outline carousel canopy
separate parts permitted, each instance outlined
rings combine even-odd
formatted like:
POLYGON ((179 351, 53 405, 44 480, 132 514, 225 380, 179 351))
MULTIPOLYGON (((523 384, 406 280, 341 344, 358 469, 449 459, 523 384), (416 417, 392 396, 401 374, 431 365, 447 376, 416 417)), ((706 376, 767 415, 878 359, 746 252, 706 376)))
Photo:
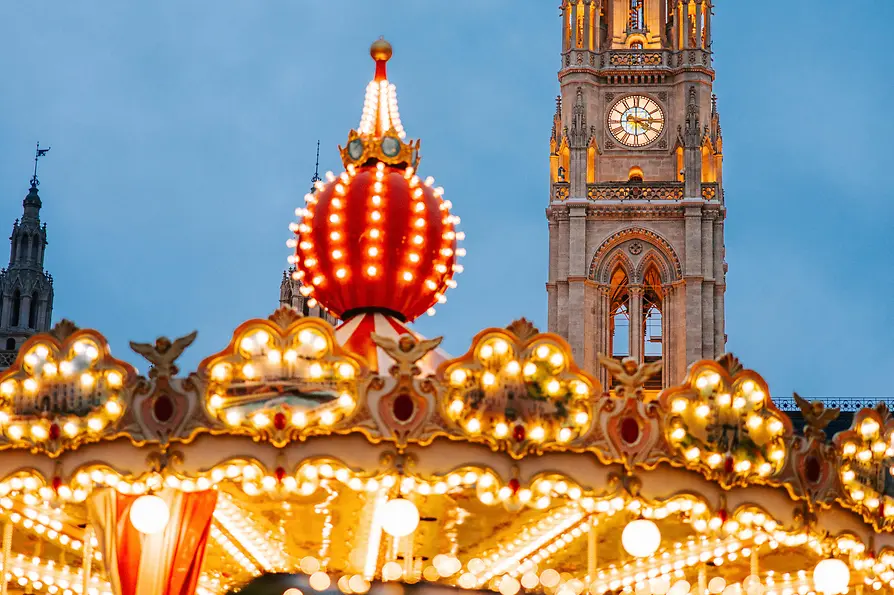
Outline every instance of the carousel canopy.
POLYGON ((692 363, 683 382, 658 393, 642 389, 661 364, 601 358, 617 385, 609 390, 576 366, 567 342, 524 321, 479 332, 464 355, 452 359, 405 325, 443 297, 458 269, 456 221, 439 191, 413 173, 418 145, 404 144, 393 88, 384 75, 391 46, 378 41, 371 50, 377 65, 362 122, 343 151, 347 172, 319 185, 294 228, 295 264, 320 304, 346 319, 339 328, 287 308, 237 326, 228 345, 203 359, 196 371, 181 375, 176 361, 196 335, 130 345, 152 365, 146 376, 112 355, 103 334, 62 321, 51 333, 31 337, 0 381, 0 506, 4 584, 0 594, 103 595, 218 595, 247 586, 263 574, 291 575, 283 594, 394 592, 401 585, 423 585, 427 592, 466 590, 515 593, 669 595, 828 595, 894 590, 894 419, 884 406, 859 410, 847 430, 826 436, 838 410, 798 400, 806 424, 800 432, 775 404, 765 380, 730 356, 692 363))

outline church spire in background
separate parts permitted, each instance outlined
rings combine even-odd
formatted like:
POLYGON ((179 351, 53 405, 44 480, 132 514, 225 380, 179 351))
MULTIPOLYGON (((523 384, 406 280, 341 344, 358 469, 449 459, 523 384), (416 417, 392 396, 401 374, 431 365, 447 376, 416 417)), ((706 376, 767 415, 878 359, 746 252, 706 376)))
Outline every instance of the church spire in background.
POLYGON ((315 170, 313 176, 311 180, 311 193, 314 191, 316 182, 322 181, 319 175, 319 166, 320 144, 319 138, 317 142, 316 155, 315 170))
POLYGON ((39 159, 47 154, 50 148, 41 149, 38 142, 34 159, 34 168, 29 190, 23 202, 23 214, 21 220, 15 221, 10 239, 10 255, 8 267, 0 272, 0 369, 4 369, 12 363, 19 347, 31 335, 49 330, 51 323, 54 291, 52 277, 44 270, 45 249, 47 245, 47 228, 40 220, 41 201, 38 192, 38 169, 39 159))

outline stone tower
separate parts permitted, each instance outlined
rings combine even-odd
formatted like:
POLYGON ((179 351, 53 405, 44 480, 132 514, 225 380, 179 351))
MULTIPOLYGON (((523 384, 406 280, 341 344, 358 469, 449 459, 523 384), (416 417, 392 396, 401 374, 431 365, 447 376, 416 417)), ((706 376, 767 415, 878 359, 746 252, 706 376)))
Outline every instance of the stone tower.
POLYGON ((38 193, 38 181, 36 172, 32 178, 30 188, 23 202, 23 214, 21 220, 15 221, 10 239, 11 244, 9 264, 7 268, 0 271, 0 293, 2 297, 0 304, 0 369, 6 368, 14 361, 17 351, 28 337, 36 333, 49 331, 51 324, 54 292, 52 276, 44 270, 45 249, 47 245, 46 224, 41 224, 40 218, 41 200, 38 193))
MULTIPOLYGON (((283 273, 280 289, 280 306, 292 307, 305 316, 316 316, 322 318, 333 325, 337 324, 338 320, 321 308, 314 299, 302 293, 302 284, 294 275, 296 268, 292 267, 283 273)), ((318 140, 315 171, 311 181, 311 193, 316 183, 321 181, 319 174, 319 154, 320 144, 318 140)))
POLYGON ((722 138, 713 83, 710 0, 566 0, 562 1, 560 91, 550 142, 549 275, 547 284, 549 329, 567 338, 578 361, 608 386, 608 377, 597 363, 597 353, 646 361, 664 358, 663 386, 681 380, 689 362, 717 356, 725 350, 724 313, 725 273, 723 226, 725 211, 722 183, 722 138))

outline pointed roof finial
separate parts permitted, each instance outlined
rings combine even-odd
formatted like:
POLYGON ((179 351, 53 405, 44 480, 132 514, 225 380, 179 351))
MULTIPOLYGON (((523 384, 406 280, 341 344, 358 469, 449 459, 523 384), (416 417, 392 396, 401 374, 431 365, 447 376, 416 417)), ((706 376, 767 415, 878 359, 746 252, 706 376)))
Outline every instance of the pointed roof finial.
POLYGON ((34 171, 33 176, 31 180, 31 187, 35 188, 39 185, 38 176, 38 164, 39 158, 45 156, 52 147, 48 147, 45 149, 41 149, 38 141, 36 145, 36 152, 34 160, 34 171))
POLYGON ((319 139, 317 142, 316 155, 315 170, 313 176, 311 180, 311 193, 313 193, 315 189, 315 183, 321 181, 321 177, 319 175, 319 166, 320 144, 319 139))

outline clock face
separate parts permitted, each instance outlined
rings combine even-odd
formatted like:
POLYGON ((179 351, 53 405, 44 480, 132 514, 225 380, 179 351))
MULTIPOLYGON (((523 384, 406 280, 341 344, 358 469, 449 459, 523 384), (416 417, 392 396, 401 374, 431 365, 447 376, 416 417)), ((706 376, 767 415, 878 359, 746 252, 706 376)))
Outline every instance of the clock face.
POLYGON ((608 127, 613 137, 623 145, 631 147, 643 147, 655 141, 663 130, 665 122, 664 112, 659 104, 651 98, 640 95, 629 95, 618 100, 609 111, 608 120, 608 127))

